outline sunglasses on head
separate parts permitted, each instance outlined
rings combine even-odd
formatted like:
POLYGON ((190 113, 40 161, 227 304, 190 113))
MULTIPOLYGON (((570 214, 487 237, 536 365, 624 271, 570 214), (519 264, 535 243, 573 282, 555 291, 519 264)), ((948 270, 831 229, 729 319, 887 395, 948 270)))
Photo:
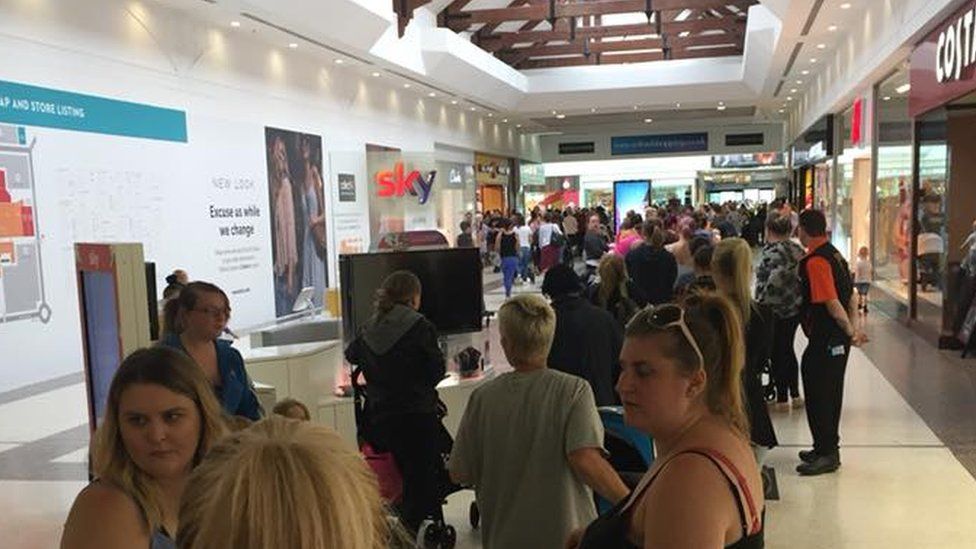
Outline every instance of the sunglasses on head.
POLYGON ((705 364, 704 357, 696 340, 685 321, 685 312, 683 308, 675 304, 663 304, 665 305, 652 306, 646 311, 649 313, 642 317, 643 321, 660 330, 663 330, 678 326, 686 340, 695 352, 698 358, 700 367, 704 370, 705 364))

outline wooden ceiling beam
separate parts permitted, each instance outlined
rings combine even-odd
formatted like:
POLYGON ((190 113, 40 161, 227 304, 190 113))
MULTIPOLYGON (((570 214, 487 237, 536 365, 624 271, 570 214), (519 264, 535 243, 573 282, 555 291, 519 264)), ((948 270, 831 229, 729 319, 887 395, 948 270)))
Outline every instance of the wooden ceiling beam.
MULTIPOLYGON (((639 63, 665 60, 663 52, 652 52, 629 53, 615 54, 595 54, 588 57, 581 56, 565 57, 539 58, 525 60, 519 68, 526 69, 555 68, 562 67, 632 63, 639 63)), ((672 59, 709 58, 742 55, 743 49, 738 46, 695 49, 673 49, 672 54, 672 59)))
MULTIPOLYGON (((592 0, 587 2, 575 3, 555 3, 550 11, 549 3, 532 4, 512 7, 444 12, 444 21, 447 26, 453 29, 470 27, 475 24, 499 24, 511 21, 539 21, 587 16, 626 13, 642 13, 647 7, 646 0, 592 0)), ((651 5, 655 11, 682 11, 686 9, 699 10, 721 8, 733 0, 654 0, 651 5)))
MULTIPOLYGON (((569 44, 537 46, 501 50, 497 53, 505 60, 517 58, 521 59, 550 56, 578 54, 584 55, 584 41, 580 40, 569 44)), ((659 37, 645 39, 595 42, 589 44, 590 54, 662 49, 664 45, 663 39, 659 37)), ((685 48, 693 46, 714 46, 725 45, 741 47, 742 37, 727 35, 703 35, 705 36, 669 37, 669 44, 671 48, 685 48)))
MULTIPOLYGON (((515 44, 571 40, 568 24, 559 23, 553 31, 529 31, 494 33, 476 37, 476 44, 490 52, 510 48, 515 44)), ((662 23, 662 31, 674 37, 684 32, 695 34, 703 32, 720 30, 736 36, 743 36, 746 28, 745 18, 724 18, 722 19, 713 19, 662 23)), ((655 24, 634 24, 632 25, 621 25, 582 27, 576 30, 576 39, 655 35, 655 24)))
MULTIPOLYGON (((403 37, 406 28, 413 16, 414 10, 431 2, 431 0, 392 0, 394 12, 396 13, 398 25, 398 36, 403 37)), ((465 5, 472 0, 455 0, 455 4, 461 2, 465 5)))

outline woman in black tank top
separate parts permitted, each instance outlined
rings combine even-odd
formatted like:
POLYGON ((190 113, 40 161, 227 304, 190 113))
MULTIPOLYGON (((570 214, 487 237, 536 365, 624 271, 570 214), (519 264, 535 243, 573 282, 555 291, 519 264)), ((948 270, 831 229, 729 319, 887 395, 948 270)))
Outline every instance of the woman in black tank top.
POLYGON ((581 549, 633 549, 642 544, 672 547, 758 549, 764 546, 762 482, 749 443, 749 430, 741 395, 741 374, 744 360, 742 328, 731 302, 713 293, 691 295, 680 305, 669 304, 643 310, 629 323, 621 356, 622 373, 617 388, 624 405, 627 423, 653 436, 661 456, 630 496, 570 539, 569 546, 581 549), (648 489, 657 482, 661 486, 655 490, 648 489))
POLYGON ((518 256, 519 250, 518 236, 514 230, 514 225, 510 220, 506 219, 502 222, 503 233, 496 239, 495 248, 501 259, 501 267, 503 275, 503 282, 506 294, 506 298, 510 297, 515 278, 519 267, 519 260, 518 256))

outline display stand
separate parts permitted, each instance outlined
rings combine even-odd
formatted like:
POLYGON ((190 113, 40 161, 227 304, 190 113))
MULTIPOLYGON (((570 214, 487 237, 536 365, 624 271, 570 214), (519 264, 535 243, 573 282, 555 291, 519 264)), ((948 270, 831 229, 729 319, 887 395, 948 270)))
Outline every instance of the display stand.
POLYGON ((74 245, 84 356, 84 366, 90 430, 94 432, 104 412, 112 379, 124 357, 136 350, 150 344, 150 321, 147 305, 146 269, 141 244, 107 244, 79 243, 74 245))

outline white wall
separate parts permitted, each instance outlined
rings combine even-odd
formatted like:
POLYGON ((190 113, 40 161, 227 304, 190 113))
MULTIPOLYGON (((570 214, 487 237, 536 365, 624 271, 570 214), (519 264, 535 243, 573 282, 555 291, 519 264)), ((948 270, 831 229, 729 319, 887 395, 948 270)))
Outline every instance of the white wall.
POLYGON ((367 142, 432 153, 436 143, 534 160, 541 158, 538 140, 446 104, 389 85, 360 70, 334 66, 330 57, 315 52, 269 47, 263 40, 199 21, 155 3, 107 0, 0 0, 0 79, 187 111, 189 144, 176 144, 46 129, 28 129, 37 139, 37 198, 47 290, 54 314, 49 325, 33 321, 0 323, 0 391, 75 372, 82 369, 81 342, 71 248, 74 239, 139 240, 146 243, 147 260, 156 260, 160 275, 177 266, 186 268, 194 278, 208 278, 232 291, 235 327, 268 321, 274 317, 270 253, 264 127, 271 126, 323 136, 331 284, 336 282, 336 216, 368 216, 366 198, 371 191, 366 172, 364 146, 367 142), (209 203, 224 200, 241 204, 256 202, 263 214, 253 237, 261 265, 245 274, 223 275, 213 254, 217 247, 214 222, 205 215, 209 203), (95 173, 112 174, 111 204, 85 203, 69 198, 79 180, 95 173), (335 179, 339 172, 356 174, 360 203, 338 204, 335 179), (230 196, 212 188, 213 177, 243 177, 255 180, 257 188, 230 196), (138 173, 138 179, 118 179, 123 173, 138 173), (101 227, 91 227, 92 221, 104 221, 101 227))
POLYGON ((862 17, 839 22, 843 38, 832 55, 825 58, 825 66, 799 98, 794 108, 789 112, 788 137, 790 141, 814 124, 822 116, 839 111, 849 106, 856 95, 869 89, 893 71, 910 56, 913 46, 936 25, 951 14, 961 3, 957 0, 871 0, 864 3, 865 11, 862 17))

